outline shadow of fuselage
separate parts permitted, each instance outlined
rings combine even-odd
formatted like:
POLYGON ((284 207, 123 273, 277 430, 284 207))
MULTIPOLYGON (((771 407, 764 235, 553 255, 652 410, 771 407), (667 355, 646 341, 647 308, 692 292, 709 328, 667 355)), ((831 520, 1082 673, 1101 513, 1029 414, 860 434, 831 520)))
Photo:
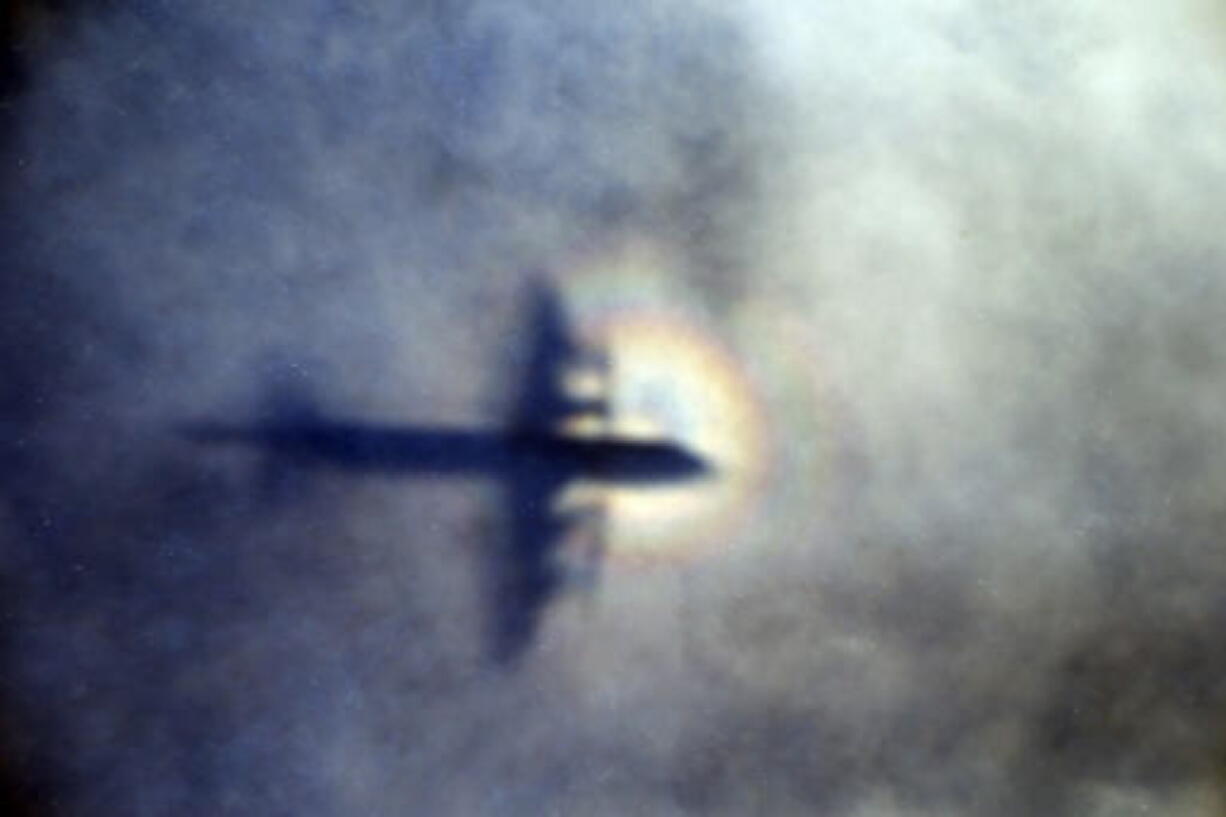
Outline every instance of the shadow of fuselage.
POLYGON ((497 432, 370 425, 346 422, 312 422, 258 425, 246 427, 209 423, 189 424, 182 429, 185 436, 197 442, 245 444, 289 456, 302 463, 347 470, 394 475, 476 476, 508 476, 528 469, 552 471, 560 480, 582 479, 614 483, 645 484, 687 480, 707 476, 711 470, 705 460, 674 443, 653 440, 593 438, 536 432, 497 432))

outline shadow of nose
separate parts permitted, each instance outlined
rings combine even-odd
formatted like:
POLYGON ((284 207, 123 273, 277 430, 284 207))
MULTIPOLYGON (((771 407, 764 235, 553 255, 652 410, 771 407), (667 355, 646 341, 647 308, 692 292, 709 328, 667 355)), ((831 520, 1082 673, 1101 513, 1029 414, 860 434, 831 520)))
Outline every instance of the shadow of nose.
POLYGON ((716 470, 711 462, 698 454, 686 451, 682 452, 679 470, 681 476, 688 479, 698 479, 713 475, 716 470))

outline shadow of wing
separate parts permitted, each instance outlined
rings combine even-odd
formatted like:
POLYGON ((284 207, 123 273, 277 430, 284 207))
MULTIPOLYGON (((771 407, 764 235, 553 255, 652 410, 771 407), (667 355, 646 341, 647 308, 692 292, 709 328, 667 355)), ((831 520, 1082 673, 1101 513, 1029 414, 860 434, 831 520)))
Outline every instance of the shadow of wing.
POLYGON ((490 627, 493 656, 498 663, 514 663, 532 644, 538 632, 543 612, 561 589, 564 580, 556 558, 556 549, 566 526, 553 512, 553 500, 566 482, 566 474, 541 457, 517 464, 506 487, 509 524, 508 535, 493 545, 490 627))
POLYGON ((563 376, 575 365, 594 362, 595 356, 575 338, 556 292, 545 282, 537 281, 528 294, 529 323, 532 333, 518 397, 511 419, 511 427, 520 432, 555 432, 562 421, 579 414, 606 411, 606 400, 578 397, 568 393, 563 386, 563 376))

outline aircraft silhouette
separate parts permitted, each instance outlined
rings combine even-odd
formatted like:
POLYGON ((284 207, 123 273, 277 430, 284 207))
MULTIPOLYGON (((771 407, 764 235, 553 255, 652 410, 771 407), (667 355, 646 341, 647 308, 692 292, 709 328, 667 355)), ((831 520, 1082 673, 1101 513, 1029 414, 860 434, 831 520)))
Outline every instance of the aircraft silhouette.
MULTIPOLYGON (((566 420, 592 414, 608 417, 607 397, 585 398, 566 393, 560 375, 588 354, 573 338, 554 290, 538 281, 529 292, 532 338, 521 390, 506 430, 481 430, 426 426, 389 426, 320 416, 315 410, 300 404, 259 423, 244 426, 201 421, 181 429, 191 439, 206 443, 239 443, 262 448, 297 467, 317 466, 389 475, 492 476, 502 480, 509 513, 509 531, 491 550, 489 604, 491 654, 499 663, 511 663, 532 643, 542 613, 568 578, 557 551, 560 540, 579 517, 555 512, 554 499, 576 478, 606 484, 639 484, 683 481, 705 476, 713 470, 703 458, 674 442, 612 436, 577 436, 560 430, 566 420)), ((603 550, 602 540, 589 559, 597 566, 603 550)))

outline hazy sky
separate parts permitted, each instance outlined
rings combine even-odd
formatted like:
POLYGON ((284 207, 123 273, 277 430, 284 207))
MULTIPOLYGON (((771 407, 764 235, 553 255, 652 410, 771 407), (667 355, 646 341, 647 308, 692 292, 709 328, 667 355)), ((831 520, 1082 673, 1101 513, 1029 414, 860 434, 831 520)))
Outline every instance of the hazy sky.
MULTIPOLYGON (((95 13, 24 3, 20 68, 4 109, 0 302, 0 650, 0 777, 69 814, 697 814, 1193 816, 1226 812, 1225 366, 1226 14, 1218 2, 733 2, 172 2, 116 0, 95 13), (518 350, 529 336, 520 295, 541 274, 554 280, 584 332, 618 309, 687 329, 639 336, 639 353, 687 337, 698 384, 664 414, 741 389, 726 434, 753 450, 723 467, 731 509, 691 526, 685 552, 642 567, 613 560, 598 588, 559 600, 519 668, 491 668, 482 641, 482 549, 504 526, 496 484, 477 481, 386 480, 308 470, 284 475, 270 496, 255 452, 196 448, 173 433, 184 420, 258 418, 267 389, 288 373, 311 382, 327 412, 392 421, 494 427, 504 418, 518 350)), ((661 403, 632 377, 612 386, 623 408, 661 403)), ((612 519, 623 552, 652 529, 612 519)))

